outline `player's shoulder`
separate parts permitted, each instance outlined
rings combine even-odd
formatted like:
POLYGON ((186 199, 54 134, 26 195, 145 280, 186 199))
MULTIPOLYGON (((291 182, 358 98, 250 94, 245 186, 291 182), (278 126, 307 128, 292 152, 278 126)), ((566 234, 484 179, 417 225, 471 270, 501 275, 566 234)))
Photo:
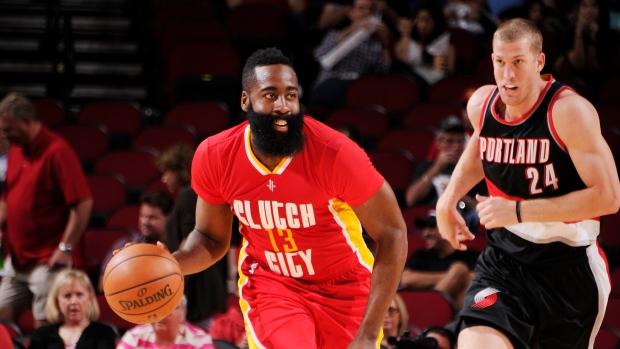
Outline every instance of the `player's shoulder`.
POLYGON ((481 108, 490 95, 492 91, 496 88, 496 85, 483 85, 474 91, 469 99, 468 104, 468 109, 469 106, 481 108))
POLYGON ((306 137, 307 145, 322 147, 334 147, 338 148, 342 143, 346 143, 349 141, 353 142, 340 132, 309 116, 304 116, 304 133, 306 137))
POLYGON ((198 153, 204 152, 208 150, 213 151, 232 146, 239 144, 242 144, 242 140, 244 139, 245 128, 246 130, 248 123, 247 121, 239 124, 214 135, 208 137, 200 143, 196 151, 198 153))
POLYGON ((569 88, 565 88, 559 91, 552 106, 552 112, 554 120, 557 120, 559 115, 564 120, 570 121, 587 120, 598 117, 596 110, 592 104, 585 98, 581 96, 573 90, 569 88))

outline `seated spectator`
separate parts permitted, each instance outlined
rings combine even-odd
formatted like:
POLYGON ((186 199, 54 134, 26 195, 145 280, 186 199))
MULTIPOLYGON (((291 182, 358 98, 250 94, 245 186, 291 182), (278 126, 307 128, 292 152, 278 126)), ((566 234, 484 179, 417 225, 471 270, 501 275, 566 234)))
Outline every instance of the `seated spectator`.
POLYGON ((408 330, 408 324, 409 318, 407 310, 403 300, 398 294, 395 294, 386 314, 383 323, 383 338, 381 344, 381 349, 389 349, 396 348, 396 342, 404 332, 408 330))
POLYGON ((446 240, 442 237, 437 227, 435 211, 431 211, 428 217, 415 219, 416 228, 423 229, 423 236, 426 242, 427 250, 418 250, 413 253, 407 262, 401 278, 401 288, 406 289, 432 289, 444 292, 451 297, 457 310, 462 308, 465 293, 473 277, 476 261, 480 253, 469 250, 462 251, 457 250, 446 240))
MULTIPOLYGON (((167 220, 166 227, 166 245, 171 252, 178 250, 195 226, 195 218, 197 195, 190 185, 191 175, 190 171, 194 150, 185 144, 176 144, 163 151, 156 160, 156 164, 162 173, 161 180, 171 192, 178 195, 177 201, 167 220)), ((215 312, 224 312, 226 308, 227 289, 226 284, 226 265, 227 259, 221 259, 212 266, 200 272, 185 276, 185 285, 184 292, 188 300, 188 308, 187 319, 208 329, 210 325, 211 318, 215 312)), ((233 285, 232 289, 234 293, 237 280, 237 272, 235 267, 228 271, 228 277, 233 285)), ((227 255, 237 256, 236 251, 227 255)), ((231 261, 232 266, 236 266, 235 261, 231 261)))
POLYGON ((431 86, 454 71, 456 62, 456 55, 454 46, 450 44, 450 35, 440 7, 436 2, 427 1, 418 5, 413 14, 411 19, 401 19, 398 26, 401 36, 395 47, 395 56, 412 70, 415 79, 425 96, 431 86))
POLYGON ((314 51, 315 58, 320 62, 322 67, 315 82, 315 86, 310 97, 310 104, 326 106, 334 108, 344 107, 346 91, 352 81, 365 74, 372 73, 387 73, 390 67, 391 57, 389 49, 390 34, 385 24, 374 15, 376 9, 372 0, 352 0, 347 14, 351 24, 341 30, 331 30, 326 34, 321 43, 314 51), (326 59, 331 56, 341 58, 326 59), (332 56, 335 51, 341 53, 332 56))
POLYGON ((442 327, 435 326, 431 326, 424 330, 421 336, 423 337, 436 339, 437 343, 437 349, 456 349, 457 339, 457 335, 450 330, 442 327))
POLYGON ((187 313, 187 299, 183 296, 177 308, 169 315, 160 321, 150 324, 139 325, 127 331, 123 336, 116 349, 216 349, 209 334, 185 321, 185 317, 187 313))
MULTIPOLYGON (((597 95, 599 89, 609 77, 614 56, 618 51, 618 36, 610 29, 609 14, 604 1, 590 0, 580 0, 577 6, 575 19, 569 31, 568 53, 565 58, 568 64, 564 63, 564 67, 560 67, 561 72, 568 77, 576 77, 583 80, 590 89, 589 93, 593 96, 597 95), (565 68, 567 64, 569 69, 565 68)), ((562 65, 562 59, 559 59, 558 65, 562 65)))
POLYGON ((45 308, 47 318, 51 324, 37 328, 31 337, 29 349, 111 349, 115 347, 116 334, 110 326, 95 321, 99 316, 99 308, 96 299, 94 289, 87 275, 83 271, 66 269, 58 273, 49 292, 45 308))
POLYGON ((166 231, 166 221, 172 210, 174 204, 171 196, 163 191, 153 191, 147 193, 142 196, 139 211, 139 234, 135 234, 127 239, 121 239, 114 243, 102 261, 98 287, 99 292, 103 292, 103 285, 102 281, 104 272, 107 265, 113 255, 112 252, 123 247, 129 242, 138 242, 155 244, 159 241, 163 242, 167 242, 166 231))

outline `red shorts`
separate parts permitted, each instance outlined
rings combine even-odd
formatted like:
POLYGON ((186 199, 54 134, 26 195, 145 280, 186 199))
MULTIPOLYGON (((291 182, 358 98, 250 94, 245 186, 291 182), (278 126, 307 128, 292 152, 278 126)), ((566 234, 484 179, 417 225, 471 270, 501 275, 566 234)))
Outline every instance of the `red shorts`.
MULTIPOLYGON (((285 348, 311 349, 346 348, 350 343, 356 334, 364 314, 369 294, 371 271, 359 264, 333 279, 320 283, 309 283, 292 278, 278 275, 255 264, 250 268, 246 259, 241 268, 240 302, 246 324, 249 347, 270 349, 285 348)), ((376 345, 378 349, 381 337, 376 345)))

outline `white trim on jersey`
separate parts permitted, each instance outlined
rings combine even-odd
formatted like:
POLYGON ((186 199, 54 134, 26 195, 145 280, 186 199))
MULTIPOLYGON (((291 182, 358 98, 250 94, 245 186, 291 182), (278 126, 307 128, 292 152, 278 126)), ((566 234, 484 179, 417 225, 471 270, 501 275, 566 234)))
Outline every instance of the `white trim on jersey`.
POLYGON ((567 223, 561 222, 527 222, 504 227, 509 231, 522 238, 533 243, 543 244, 554 242, 562 242, 572 247, 585 246, 591 245, 595 243, 600 230, 600 222, 596 220, 585 220, 578 222, 567 223))
POLYGON ((607 305, 609 296, 611 289, 611 283, 610 281, 606 263, 599 250, 598 244, 594 243, 586 249, 589 262, 597 287, 599 297, 598 298, 598 314, 591 333, 589 344, 589 349, 593 349, 596 336, 601 326, 607 305))

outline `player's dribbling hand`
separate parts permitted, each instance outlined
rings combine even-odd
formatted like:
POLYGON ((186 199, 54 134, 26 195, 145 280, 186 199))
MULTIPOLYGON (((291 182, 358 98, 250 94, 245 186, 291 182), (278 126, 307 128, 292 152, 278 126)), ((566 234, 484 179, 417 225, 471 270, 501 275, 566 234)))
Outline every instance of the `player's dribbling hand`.
POLYGON ((515 205, 515 201, 509 200, 499 197, 491 197, 476 195, 476 198, 479 203, 476 207, 480 219, 480 223, 488 229, 513 225, 518 223, 516 215, 515 205))

